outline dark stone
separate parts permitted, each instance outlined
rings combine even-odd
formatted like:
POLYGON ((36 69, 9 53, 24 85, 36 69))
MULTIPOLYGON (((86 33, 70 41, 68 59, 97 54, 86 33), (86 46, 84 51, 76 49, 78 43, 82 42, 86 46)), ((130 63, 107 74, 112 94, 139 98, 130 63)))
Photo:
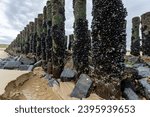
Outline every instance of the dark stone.
POLYGON ((18 69, 19 70, 29 70, 27 69, 31 66, 29 65, 20 65, 18 69))
POLYGON ((71 92, 71 97, 72 97, 81 98, 79 99, 83 98, 87 98, 90 92, 90 88, 92 87, 93 82, 88 75, 84 74, 81 74, 78 81, 77 82, 75 88, 74 87, 72 94, 71 92))
POLYGON ((4 68, 3 67, 3 64, 1 62, 0 64, 0 69, 4 68))
POLYGON ((150 62, 147 62, 147 64, 150 68, 150 62))
POLYGON ((24 57, 26 56, 22 56, 17 60, 20 61, 22 64, 27 65, 33 65, 35 62, 35 60, 30 58, 24 57))
POLYGON ((59 86, 60 86, 59 82, 55 79, 51 78, 52 79, 48 80, 48 83, 49 87, 54 87, 54 85, 59 86))
POLYGON ((1 60, 0 58, 0 69, 2 69, 4 65, 5 65, 7 61, 1 60))
POLYGON ((33 69, 42 65, 42 60, 41 60, 37 62, 33 65, 30 65, 29 69, 28 67, 28 71, 32 71, 35 70, 33 69))
POLYGON ((31 65, 29 66, 27 71, 33 71, 34 67, 34 65, 31 65))
POLYGON ((142 78, 146 78, 150 77, 150 68, 146 67, 139 67, 137 68, 138 72, 138 75, 142 77, 142 78))
POLYGON ((4 69, 15 69, 19 68, 19 67, 21 64, 21 62, 17 61, 9 61, 4 65, 4 69))
POLYGON ((129 100, 138 100, 139 98, 135 92, 135 88, 133 84, 130 79, 124 79, 126 80, 122 80, 121 83, 121 90, 123 94, 123 98, 124 97, 129 100))
POLYGON ((147 99, 150 99, 150 85, 147 81, 146 79, 142 79, 140 80, 139 81, 139 82, 142 86, 144 88, 145 96, 147 99))
POLYGON ((140 62, 139 59, 139 57, 133 56, 129 56, 127 57, 126 58, 126 64, 128 64, 132 65, 140 62))
POLYGON ((125 69, 123 75, 124 80, 125 79, 129 79, 133 80, 141 78, 138 76, 138 71, 137 70, 133 68, 128 67, 126 68, 125 69))
POLYGON ((124 95, 127 95, 125 97, 129 100, 139 100, 139 98, 135 92, 130 88, 125 88, 124 91, 124 95))
POLYGON ((75 80, 76 72, 70 69, 64 69, 63 72, 62 72, 60 77, 62 82, 65 82, 75 80))
POLYGON ((144 67, 145 65, 146 64, 137 63, 133 65, 133 68, 144 67))
POLYGON ((44 78, 48 80, 51 80, 52 79, 52 75, 47 73, 44 78))
POLYGON ((12 60, 16 61, 21 57, 17 56, 12 59, 12 60))

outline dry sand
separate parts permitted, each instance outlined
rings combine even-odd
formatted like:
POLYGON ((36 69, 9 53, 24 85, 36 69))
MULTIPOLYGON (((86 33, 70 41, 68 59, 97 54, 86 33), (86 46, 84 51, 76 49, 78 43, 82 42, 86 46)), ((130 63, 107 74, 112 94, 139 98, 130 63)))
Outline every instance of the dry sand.
POLYGON ((23 74, 28 73, 27 71, 23 71, 11 70, 0 70, 0 95, 4 93, 5 89, 5 88, 9 82, 13 81, 14 80, 18 77, 23 74))
MULTIPOLYGON (((13 80, 14 80, 18 77, 23 74, 27 73, 29 72, 24 71, 10 70, 4 70, 0 69, 0 95, 4 93, 4 90, 8 83, 12 81, 13 80)), ((3 59, 8 57, 9 56, 5 51, 4 52, 5 48, 0 48, 0 59, 3 59)))
MULTIPOLYGON (((74 82, 60 82, 60 86, 49 87, 48 85, 48 81, 42 77, 40 76, 44 76, 42 74, 44 73, 41 67, 37 68, 35 68, 34 72, 31 72, 27 74, 25 74, 17 78, 17 80, 10 82, 5 89, 5 93, 3 94, 1 98, 3 99, 7 99, 32 100, 79 100, 79 99, 71 97, 70 96, 71 93, 75 85, 74 82)), ((89 97, 84 100, 97 100, 101 99, 100 97, 95 94, 91 94, 90 97, 89 97)))
MULTIPOLYGON (((43 69, 41 68, 36 68, 34 71, 29 73, 25 71, 11 70, 0 70, 0 99, 8 99, 31 100, 76 100, 76 98, 69 97, 75 85, 74 82, 60 82, 60 88, 59 86, 49 87, 48 85, 48 81, 45 79, 41 77, 44 73, 43 69)), ((101 99, 100 97, 95 94, 91 94, 90 97, 89 97, 85 99, 93 100, 97 100, 101 99)), ((8 57, 8 55, 5 51, 4 53, 4 49, 0 49, 0 58, 4 58, 8 57)), ((72 59, 69 59, 68 62, 65 67, 73 68, 73 64, 72 59)))
POLYGON ((4 48, 0 48, 0 59, 1 59, 5 58, 9 56, 4 50, 6 49, 4 48))

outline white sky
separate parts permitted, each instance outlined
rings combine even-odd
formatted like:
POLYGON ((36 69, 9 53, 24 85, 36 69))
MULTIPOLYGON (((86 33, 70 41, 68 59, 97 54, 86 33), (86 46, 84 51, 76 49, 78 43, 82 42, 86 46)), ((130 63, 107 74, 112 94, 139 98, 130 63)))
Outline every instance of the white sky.
MULTIPOLYGON (((7 43, 9 44, 14 38, 15 40, 16 35, 27 25, 29 21, 33 21, 37 16, 38 13, 42 13, 43 8, 46 3, 47 0, 0 0, 0 43, 7 43)), ((127 49, 131 48, 130 47, 131 29, 131 21, 133 17, 142 15, 144 13, 150 11, 150 3, 149 5, 150 0, 123 0, 123 2, 126 8, 127 8, 128 14, 127 18, 126 18, 128 23, 127 26, 127 49)), ((65 25, 67 35, 73 33, 73 28, 72 28, 74 20, 73 13, 72 4, 72 0, 66 0, 66 7, 65 5, 66 11, 66 27, 65 25)), ((90 27, 92 19, 91 13, 92 7, 92 0, 87 0, 87 18, 89 21, 89 27, 90 27)))

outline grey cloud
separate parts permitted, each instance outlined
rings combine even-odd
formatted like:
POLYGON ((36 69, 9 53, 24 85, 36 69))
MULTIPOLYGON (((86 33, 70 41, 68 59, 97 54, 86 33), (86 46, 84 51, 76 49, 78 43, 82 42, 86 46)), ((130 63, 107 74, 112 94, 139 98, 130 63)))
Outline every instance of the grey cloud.
POLYGON ((36 3, 35 0, 33 4, 33 2, 30 1, 32 0, 10 0, 8 4, 7 2, 7 11, 6 9, 5 13, 8 19, 8 23, 13 27, 15 27, 16 30, 19 30, 23 28, 21 27, 26 25, 24 24, 26 24, 31 20, 32 20, 36 17, 37 13, 36 15, 37 12, 35 12, 40 10, 38 8, 40 7, 37 7, 37 5, 42 6, 42 4, 41 0, 36 0, 36 3))
MULTIPOLYGON (((29 21, 33 21, 36 16, 37 18, 37 14, 41 12, 42 12, 43 8, 46 3, 47 0, 41 0, 43 1, 39 0, 1 0, 2 5, 6 8, 5 9, 1 9, 0 7, 0 10, 3 10, 4 13, 6 18, 2 20, 8 21, 7 22, 7 24, 2 24, 2 22, 0 22, 0 26, 1 28, 0 32, 1 32, 3 32, 7 30, 7 29, 11 30, 15 30, 12 32, 18 32, 18 33, 27 25, 29 21)), ((16 38, 13 36, 18 34, 16 33, 15 33, 11 36, 5 36, 5 34, 7 33, 2 34, 2 33, 0 35, 0 43, 9 43, 14 39, 12 38, 16 38), (5 37, 5 41, 4 42, 4 37, 5 37)))
MULTIPOLYGON (((19 31, 23 29, 29 21, 33 21, 36 16, 37 18, 37 14, 42 12, 43 7, 46 3, 47 0, 1 0, 5 6, 5 12, 4 10, 7 19, 4 19, 8 21, 8 24, 1 24, 1 21, 0 23, 0 27, 6 29, 11 28, 11 30, 15 30, 15 32, 17 31, 19 34, 19 31)), ((128 22, 127 27, 127 46, 128 50, 130 48, 131 34, 131 23, 132 17, 137 16, 139 16, 144 13, 150 10, 149 0, 123 0, 123 2, 126 8, 127 8, 128 14, 127 18, 126 18, 128 22)), ((74 0, 66 0, 65 3, 66 3, 65 10, 66 20, 65 24, 66 32, 67 35, 73 33, 73 28, 74 18, 73 14, 72 1, 74 0)), ((87 0, 87 18, 89 22, 89 29, 91 28, 92 14, 91 16, 92 8, 92 0, 87 0)), ((10 35, 5 37, 3 36, 6 36, 0 33, 0 43, 4 42, 4 38, 6 38, 6 40, 5 42, 9 43, 13 40, 14 36, 11 37, 10 35)), ((1 29, 0 32, 2 32, 1 29)), ((16 33, 14 34, 18 35, 16 33)), ((1 7, 0 9, 1 11, 1 7)))

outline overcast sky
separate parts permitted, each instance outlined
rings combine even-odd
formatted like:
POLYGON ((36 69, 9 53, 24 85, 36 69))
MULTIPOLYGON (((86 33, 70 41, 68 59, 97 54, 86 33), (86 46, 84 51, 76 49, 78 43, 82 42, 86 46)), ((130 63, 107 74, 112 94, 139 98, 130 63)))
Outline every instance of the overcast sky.
MULTIPOLYGON (((0 43, 5 43, 9 44, 14 38, 15 40, 16 35, 27 25, 29 21, 33 21, 36 16, 37 18, 37 14, 40 13, 42 13, 43 8, 46 3, 47 0, 0 0, 0 43)), ((127 47, 129 50, 130 46, 131 30, 131 23, 132 17, 137 16, 139 16, 146 12, 150 11, 150 3, 149 5, 150 0, 123 0, 123 2, 126 8, 127 8, 128 14, 127 18, 126 18, 128 22, 127 27, 127 47)), ((67 35, 73 33, 73 29, 72 28, 74 19, 73 14, 72 4, 72 0, 66 0, 66 7, 65 5, 66 11, 66 33, 67 35)), ((87 18, 89 21, 89 27, 90 27, 92 19, 91 13, 92 7, 92 0, 87 0, 87 18)))

